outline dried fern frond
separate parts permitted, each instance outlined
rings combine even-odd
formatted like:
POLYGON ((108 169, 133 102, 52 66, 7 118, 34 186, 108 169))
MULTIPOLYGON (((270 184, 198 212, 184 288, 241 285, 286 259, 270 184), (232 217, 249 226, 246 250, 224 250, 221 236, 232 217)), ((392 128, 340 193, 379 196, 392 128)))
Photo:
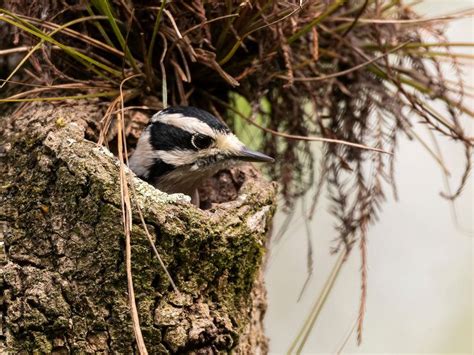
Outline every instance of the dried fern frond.
MULTIPOLYGON (((456 44, 445 40, 440 24, 449 19, 472 14, 468 12, 427 20, 420 17, 401 1, 352 0, 348 1, 241 1, 207 2, 198 0, 177 2, 151 2, 99 0, 72 6, 41 0, 36 0, 24 7, 13 1, 6 1, 0 19, 9 25, 1 27, 0 67, 5 79, 17 65, 17 71, 0 93, 3 102, 18 100, 57 99, 54 93, 73 83, 78 97, 115 95, 108 113, 117 109, 117 89, 122 78, 139 74, 124 85, 126 105, 160 107, 163 103, 193 105, 209 110, 234 125, 244 138, 276 158, 277 164, 268 168, 268 175, 279 181, 287 209, 314 185, 327 186, 332 202, 332 213, 337 217, 340 240, 348 249, 361 235, 362 227, 376 220, 388 186, 395 188, 394 161, 400 133, 412 137, 413 127, 420 124, 464 146, 467 158, 465 174, 453 198, 459 195, 470 171, 470 155, 474 140, 466 135, 462 120, 474 113, 465 103, 464 96, 468 95, 462 80, 462 64, 473 58, 455 54, 456 44), (293 137, 312 137, 348 142, 353 145, 326 143, 318 165, 310 140, 293 137), (15 82, 44 87, 45 91, 27 91, 15 82), (445 112, 434 111, 432 101, 444 102, 445 112), (20 62, 25 51, 17 52, 14 48, 28 48, 26 61, 20 62), (369 147, 393 153, 382 154, 359 147, 369 147), (443 64, 451 63, 452 73, 447 76, 443 64), (322 171, 317 173, 316 166, 322 166, 322 171)), ((114 134, 103 135, 111 140, 114 134)))

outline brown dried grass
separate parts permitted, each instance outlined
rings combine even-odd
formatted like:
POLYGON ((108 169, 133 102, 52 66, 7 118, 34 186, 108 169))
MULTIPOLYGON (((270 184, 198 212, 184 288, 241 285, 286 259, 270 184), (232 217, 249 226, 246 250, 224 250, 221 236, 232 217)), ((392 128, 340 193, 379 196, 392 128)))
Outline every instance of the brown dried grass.
MULTIPOLYGON (((53 94, 66 88, 87 93, 79 97, 114 95, 123 79, 135 75, 124 84, 123 94, 127 106, 195 105, 208 110, 225 119, 229 124, 240 127, 238 134, 245 137, 251 124, 261 130, 252 143, 277 159, 277 164, 267 167, 268 175, 279 181, 286 208, 291 209, 296 199, 317 185, 312 211, 323 186, 327 187, 332 203, 332 213, 337 217, 340 240, 348 249, 361 234, 361 225, 375 220, 388 186, 395 188, 394 173, 395 154, 400 133, 418 139, 447 173, 448 169, 434 150, 414 133, 413 127, 421 123, 441 137, 453 139, 466 148, 466 169, 459 186, 450 198, 458 197, 470 173, 473 138, 466 136, 462 121, 465 116, 474 114, 465 104, 461 57, 452 52, 453 46, 465 46, 471 43, 449 43, 444 37, 440 23, 472 14, 472 10, 438 18, 422 19, 401 1, 266 1, 262 0, 207 2, 199 0, 176 2, 131 2, 99 0, 72 6, 40 0, 29 2, 7 1, 0 20, 13 19, 25 27, 3 26, 0 51, 5 70, 22 58, 14 49, 35 48, 27 52, 25 63, 0 94, 6 101, 57 99, 53 94), (58 45, 87 55, 86 59, 58 51, 58 45), (318 157, 310 143, 319 140, 326 141, 318 157), (432 108, 432 101, 444 101, 447 110, 438 112, 432 108), (453 72, 448 81, 442 65, 448 59, 453 72), (17 82, 41 87, 29 91, 17 82), (250 108, 250 115, 242 113, 242 103, 250 108), (39 31, 52 38, 35 35, 39 31), (383 156, 373 150, 391 153, 383 156)), ((119 109, 119 95, 115 94, 105 115, 100 143, 104 144, 113 139, 117 130, 109 131, 113 112, 119 109)), ((129 120, 133 120, 135 109, 128 110, 129 120)))
MULTIPOLYGON (((265 0, 205 2, 201 0, 166 2, 99 0, 72 5, 44 0, 24 1, 4 1, 0 17, 0 39, 0 75, 8 79, 0 93, 0 102, 21 102, 25 100, 60 100, 65 89, 78 93, 67 98, 100 97, 108 102, 99 140, 102 145, 117 141, 117 120, 112 120, 115 114, 126 111, 127 122, 121 127, 129 131, 134 122, 140 126, 139 111, 171 105, 193 105, 209 110, 232 125, 257 148, 276 158, 277 164, 267 167, 269 176, 279 181, 286 208, 291 211, 297 198, 308 193, 313 186, 314 196, 310 214, 314 212, 317 201, 325 186, 332 201, 332 213, 338 220, 339 246, 345 246, 346 254, 358 240, 364 261, 367 226, 376 220, 388 186, 396 193, 394 166, 398 141, 401 133, 420 141, 439 164, 445 175, 449 175, 449 161, 441 156, 436 139, 448 138, 464 146, 466 159, 465 171, 458 186, 447 199, 454 199, 460 195, 471 171, 471 156, 474 139, 465 133, 463 119, 474 114, 463 98, 472 96, 472 88, 464 85, 462 78, 463 65, 472 63, 472 57, 455 53, 452 48, 472 45, 472 43, 450 43, 444 38, 442 25, 447 21, 473 14, 472 10, 436 18, 421 18, 401 1, 351 0, 269 1, 265 0), (413 128, 423 124, 431 131, 434 142, 424 142, 413 128), (434 101, 444 102, 445 110, 439 113, 431 106, 434 101), (315 141, 325 141, 320 154, 310 145, 315 141), (448 61, 452 72, 447 74, 443 66, 448 61), (12 79, 7 76, 17 69, 12 79)), ((366 262, 361 268, 363 284, 358 334, 360 340, 365 302, 366 262)), ((131 133, 127 138, 132 145, 138 136, 131 133)))

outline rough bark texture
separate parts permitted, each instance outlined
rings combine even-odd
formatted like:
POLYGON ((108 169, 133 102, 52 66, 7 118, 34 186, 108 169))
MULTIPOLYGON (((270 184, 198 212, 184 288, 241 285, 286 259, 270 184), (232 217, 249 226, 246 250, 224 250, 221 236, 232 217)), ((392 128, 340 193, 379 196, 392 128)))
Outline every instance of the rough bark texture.
MULTIPOLYGON (((4 351, 58 353, 94 352, 131 353, 136 351, 128 304, 124 260, 124 242, 120 196, 118 161, 108 150, 84 139, 85 132, 101 118, 96 105, 89 103, 65 105, 34 104, 14 115, 1 118, 1 200, 0 218, 4 243, 0 279, 2 317, 0 338, 4 351)), ((243 167, 228 174, 242 179, 236 200, 215 205, 205 211, 192 207, 181 195, 165 195, 130 174, 139 194, 137 201, 142 207, 147 225, 157 247, 182 295, 176 295, 154 256, 135 210, 132 236, 132 258, 134 283, 142 330, 149 353, 208 353, 236 351, 242 353, 266 353, 267 345, 261 323, 266 303, 260 268, 264 253, 270 220, 275 207, 275 188, 260 177, 252 167, 243 167)))

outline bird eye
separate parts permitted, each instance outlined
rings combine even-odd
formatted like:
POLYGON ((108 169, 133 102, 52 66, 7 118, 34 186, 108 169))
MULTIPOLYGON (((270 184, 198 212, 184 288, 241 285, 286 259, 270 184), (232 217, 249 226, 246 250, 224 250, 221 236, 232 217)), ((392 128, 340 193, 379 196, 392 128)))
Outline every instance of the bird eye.
POLYGON ((198 149, 203 149, 207 148, 213 143, 213 139, 210 137, 205 135, 199 134, 194 134, 191 139, 191 142, 194 147, 198 149))

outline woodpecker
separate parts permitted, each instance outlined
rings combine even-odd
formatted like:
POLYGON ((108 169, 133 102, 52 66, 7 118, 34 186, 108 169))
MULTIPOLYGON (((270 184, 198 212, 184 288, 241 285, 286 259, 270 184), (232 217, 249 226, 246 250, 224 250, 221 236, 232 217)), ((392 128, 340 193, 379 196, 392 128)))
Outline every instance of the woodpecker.
POLYGON ((240 162, 274 162, 274 159, 262 153, 250 150, 236 137, 226 125, 213 115, 206 111, 193 107, 175 106, 177 107, 169 107, 158 112, 153 116, 139 138, 136 148, 129 160, 129 167, 136 175, 165 193, 182 193, 190 196, 195 205, 199 206, 199 196, 196 190, 204 180, 210 177, 222 169, 233 166, 240 162))

